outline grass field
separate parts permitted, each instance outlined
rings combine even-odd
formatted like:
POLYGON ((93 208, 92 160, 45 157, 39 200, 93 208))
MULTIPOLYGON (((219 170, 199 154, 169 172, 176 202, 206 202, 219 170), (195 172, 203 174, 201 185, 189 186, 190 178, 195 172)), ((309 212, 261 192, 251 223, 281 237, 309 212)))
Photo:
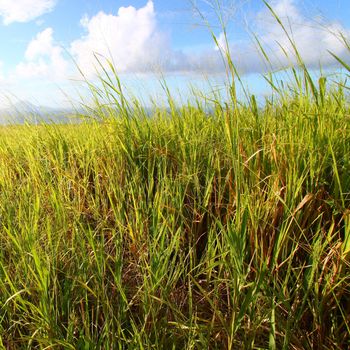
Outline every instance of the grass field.
POLYGON ((259 107, 254 96, 241 103, 233 97, 225 103, 219 99, 209 102, 199 98, 196 103, 176 107, 170 95, 168 108, 158 108, 150 118, 138 101, 131 102, 124 99, 117 81, 108 75, 101 79, 100 91, 95 86, 96 106, 88 111, 88 122, 74 125, 3 126, 0 132, 0 348, 8 349, 345 349, 350 347, 350 117, 348 86, 325 79, 313 80, 303 65, 294 69, 295 81, 281 88, 273 85, 274 93, 259 107))

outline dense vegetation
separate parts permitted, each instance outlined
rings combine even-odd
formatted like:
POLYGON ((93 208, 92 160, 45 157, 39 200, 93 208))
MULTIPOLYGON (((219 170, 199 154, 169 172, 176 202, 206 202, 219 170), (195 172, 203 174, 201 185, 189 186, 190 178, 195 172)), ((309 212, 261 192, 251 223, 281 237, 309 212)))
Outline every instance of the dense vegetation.
POLYGON ((339 86, 338 90, 320 95, 318 102, 300 90, 260 109, 253 103, 234 109, 218 105, 210 116, 199 105, 170 110, 158 110, 151 119, 140 109, 110 118, 78 125, 2 127, 0 140, 0 203, 1 233, 0 270, 1 340, 4 348, 48 348, 59 345, 63 348, 195 348, 272 348, 299 349, 348 347, 349 343, 350 164, 350 113, 344 93, 339 86))
POLYGON ((302 65, 299 70, 294 69, 295 81, 282 89, 270 82, 275 92, 259 107, 254 96, 239 104, 231 88, 229 101, 197 99, 196 103, 176 107, 169 93, 168 108, 157 108, 151 118, 138 102, 124 99, 120 84, 108 75, 102 78, 99 87, 93 87, 96 103, 87 122, 73 125, 7 126, 0 129, 0 344, 3 349, 331 349, 350 347, 350 112, 346 85, 327 81, 325 77, 314 81, 302 65))

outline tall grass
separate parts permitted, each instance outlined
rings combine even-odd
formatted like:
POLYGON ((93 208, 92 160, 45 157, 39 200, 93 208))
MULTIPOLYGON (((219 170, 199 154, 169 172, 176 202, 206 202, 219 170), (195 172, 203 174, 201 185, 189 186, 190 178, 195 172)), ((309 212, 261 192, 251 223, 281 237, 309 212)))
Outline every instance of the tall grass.
POLYGON ((198 99, 195 104, 177 107, 168 89, 169 109, 157 108, 151 118, 139 102, 126 99, 120 82, 112 67, 105 71, 98 86, 91 86, 96 105, 87 111, 91 118, 85 123, 74 125, 9 126, 0 128, 0 346, 4 349, 334 349, 350 347, 350 273, 350 118, 349 99, 344 84, 329 84, 325 76, 314 82, 304 65, 294 69, 295 83, 287 89, 278 89, 279 96, 259 107, 253 95, 245 102, 238 101, 231 84, 233 103, 216 100, 210 114, 204 100, 198 99))

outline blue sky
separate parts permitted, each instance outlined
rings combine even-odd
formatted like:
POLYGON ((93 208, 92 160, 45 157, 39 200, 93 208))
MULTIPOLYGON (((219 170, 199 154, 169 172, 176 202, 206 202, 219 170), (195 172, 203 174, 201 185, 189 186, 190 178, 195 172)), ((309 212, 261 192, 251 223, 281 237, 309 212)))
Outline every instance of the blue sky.
MULTIPOLYGON (((93 52, 112 59, 123 80, 133 89, 138 90, 145 96, 149 93, 156 95, 160 92, 158 81, 160 71, 164 74, 172 88, 180 90, 186 95, 186 86, 191 83, 202 87, 207 78, 219 85, 225 81, 225 69, 218 50, 197 11, 201 11, 211 25, 222 50, 226 50, 221 29, 210 3, 217 1, 163 0, 1 0, 0 8, 0 107, 9 100, 27 100, 35 104, 63 106, 85 94, 77 81, 81 79, 73 61, 77 63, 88 79, 93 81, 96 76, 96 63, 93 52)), ((293 64, 293 55, 287 39, 261 0, 220 0, 226 22, 230 51, 239 70, 252 91, 258 93, 265 93, 260 77, 267 70, 251 39, 251 33, 255 33, 269 54, 271 69, 279 69, 293 64)), ((339 39, 339 32, 350 37, 350 0, 272 0, 268 1, 289 29, 307 64, 311 67, 331 67, 334 62, 326 50, 330 50, 344 59, 349 61, 349 54, 339 39)))

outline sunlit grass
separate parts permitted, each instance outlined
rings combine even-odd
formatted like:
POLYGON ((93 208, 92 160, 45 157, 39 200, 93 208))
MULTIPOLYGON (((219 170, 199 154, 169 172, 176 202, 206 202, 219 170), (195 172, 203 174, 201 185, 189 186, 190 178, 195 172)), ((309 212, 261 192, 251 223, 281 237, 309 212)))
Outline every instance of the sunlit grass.
POLYGON ((111 66, 97 86, 90 86, 95 102, 85 123, 73 125, 8 126, 0 128, 0 343, 4 349, 226 349, 344 349, 350 346, 349 300, 350 228, 350 111, 346 85, 327 82, 326 76, 314 82, 305 66, 293 69, 295 81, 259 107, 254 96, 241 103, 232 92, 230 101, 215 100, 208 114, 207 101, 200 98, 191 105, 177 107, 168 90, 169 107, 155 109, 152 116, 135 101, 125 100, 121 85, 111 66))

